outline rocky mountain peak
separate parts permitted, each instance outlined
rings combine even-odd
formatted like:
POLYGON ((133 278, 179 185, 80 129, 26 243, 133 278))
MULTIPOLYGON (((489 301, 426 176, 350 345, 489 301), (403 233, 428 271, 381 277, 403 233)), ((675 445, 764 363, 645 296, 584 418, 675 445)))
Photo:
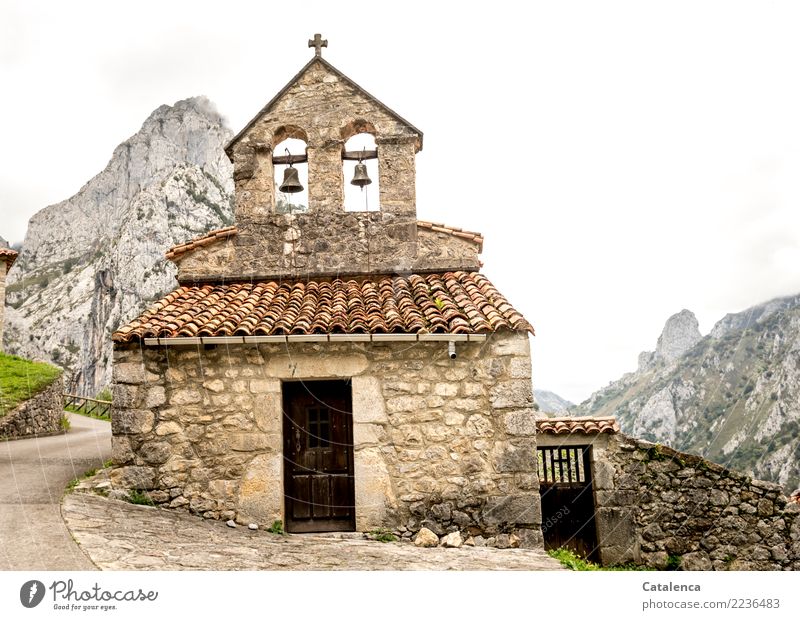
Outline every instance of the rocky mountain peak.
POLYGON ((123 321, 131 318, 175 286, 175 267, 163 257, 168 247, 232 222, 233 181, 232 166, 223 149, 232 136, 219 113, 205 97, 194 97, 156 108, 145 121, 138 132, 116 147, 106 168, 89 181, 73 197, 40 210, 31 218, 19 261, 9 276, 7 291, 7 328, 4 333, 6 350, 29 357, 51 361, 64 368, 76 391, 93 396, 110 381, 111 332, 123 321))
POLYGON ((668 365, 680 357, 700 340, 702 336, 699 330, 699 323, 693 312, 684 309, 668 318, 657 343, 655 354, 657 359, 664 360, 668 365))

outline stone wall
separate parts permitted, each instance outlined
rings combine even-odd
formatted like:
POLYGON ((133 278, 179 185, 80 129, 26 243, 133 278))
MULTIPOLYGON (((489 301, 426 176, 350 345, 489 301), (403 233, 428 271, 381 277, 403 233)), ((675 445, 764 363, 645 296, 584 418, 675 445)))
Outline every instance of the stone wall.
POLYGON ((0 439, 14 439, 35 436, 49 435, 62 432, 61 420, 64 414, 63 378, 59 376, 55 381, 42 391, 20 405, 6 415, 0 418, 0 439))
POLYGON ((147 490, 156 503, 186 508, 205 517, 268 524, 283 518, 282 379, 352 378, 356 513, 356 529, 364 531, 385 527, 413 533, 425 525, 436 532, 460 531, 466 535, 516 533, 526 546, 541 544, 538 480, 535 471, 535 427, 532 411, 531 368, 527 333, 491 333, 484 343, 457 343, 458 358, 448 359, 446 342, 412 343, 303 343, 221 346, 216 348, 115 346, 114 361, 113 482, 117 487, 147 490))
POLYGON ((175 259, 180 284, 287 277, 308 277, 312 275, 337 274, 355 275, 362 274, 437 271, 476 271, 480 266, 478 246, 475 242, 408 224, 394 224, 392 214, 372 213, 271 215, 250 231, 250 238, 239 240, 239 234, 196 249, 175 259))
POLYGON ((602 561, 609 564, 635 560, 660 569, 672 562, 687 570, 777 570, 800 569, 800 504, 788 502, 778 485, 755 480, 694 455, 678 452, 666 447, 618 434, 593 448, 594 456, 598 535, 602 561))

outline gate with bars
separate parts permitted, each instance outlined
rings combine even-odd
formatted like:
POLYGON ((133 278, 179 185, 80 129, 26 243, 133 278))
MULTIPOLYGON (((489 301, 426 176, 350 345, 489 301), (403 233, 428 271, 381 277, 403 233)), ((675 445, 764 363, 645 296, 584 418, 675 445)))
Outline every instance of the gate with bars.
POLYGON ((546 549, 568 548, 585 559, 597 561, 597 537, 595 521, 595 505, 591 471, 591 446, 538 446, 537 451, 542 513, 542 527, 546 549))

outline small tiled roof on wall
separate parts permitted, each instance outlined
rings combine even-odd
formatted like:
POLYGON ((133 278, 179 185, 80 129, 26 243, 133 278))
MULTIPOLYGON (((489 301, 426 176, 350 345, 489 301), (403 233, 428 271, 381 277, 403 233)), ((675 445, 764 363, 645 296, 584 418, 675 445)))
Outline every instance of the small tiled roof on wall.
MULTIPOLYGON (((166 253, 166 258, 173 261, 178 260, 194 249, 212 244, 218 241, 232 237, 239 233, 236 226, 230 226, 220 229, 210 231, 204 235, 195 238, 187 242, 173 246, 166 253)), ((447 226, 443 224, 421 221, 417 221, 417 227, 447 234, 470 241, 478 245, 479 253, 482 249, 484 238, 480 233, 467 231, 459 228, 447 226)))
POLYGON ((6 269, 9 270, 16 260, 18 256, 18 252, 9 248, 0 247, 0 262, 7 264, 6 269))
POLYGON ((557 435, 615 433, 621 431, 615 417, 582 417, 576 418, 560 417, 558 418, 543 418, 536 421, 537 429, 538 433, 554 434, 557 435))
POLYGON ((411 333, 472 334, 492 332, 503 329, 534 332, 532 326, 508 302, 483 274, 468 272, 449 272, 404 276, 375 275, 343 280, 338 278, 197 285, 180 287, 156 303, 139 317, 116 331, 112 337, 115 342, 129 342, 152 337, 240 336, 351 333, 411 333))
POLYGON ((220 229, 210 231, 204 235, 195 238, 185 243, 174 246, 167 251, 165 256, 169 260, 174 260, 191 251, 199 247, 202 247, 236 235, 238 231, 236 226, 231 226, 220 229))

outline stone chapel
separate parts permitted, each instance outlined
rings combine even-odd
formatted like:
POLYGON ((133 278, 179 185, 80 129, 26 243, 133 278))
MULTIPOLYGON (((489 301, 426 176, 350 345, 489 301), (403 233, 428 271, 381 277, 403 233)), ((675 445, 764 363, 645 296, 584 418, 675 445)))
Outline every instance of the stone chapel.
POLYGON ((147 492, 154 502, 213 518, 268 526, 280 520, 288 532, 399 530, 410 536, 425 526, 440 534, 458 531, 465 535, 516 534, 523 546, 540 546, 542 534, 529 342, 532 327, 480 271, 483 236, 454 227, 418 220, 415 193, 415 158, 423 144, 423 133, 329 63, 321 54, 326 42, 314 37, 315 55, 231 141, 225 150, 235 166, 235 224, 170 249, 166 257, 178 266, 178 287, 114 334, 113 485, 147 492), (345 161, 377 159, 378 211, 344 211, 345 161), (308 209, 279 209, 275 170, 307 163, 308 209), (375 149, 353 153, 344 144, 360 132, 374 136, 375 149), (285 155, 277 146, 288 138, 305 142, 305 153, 285 155))

